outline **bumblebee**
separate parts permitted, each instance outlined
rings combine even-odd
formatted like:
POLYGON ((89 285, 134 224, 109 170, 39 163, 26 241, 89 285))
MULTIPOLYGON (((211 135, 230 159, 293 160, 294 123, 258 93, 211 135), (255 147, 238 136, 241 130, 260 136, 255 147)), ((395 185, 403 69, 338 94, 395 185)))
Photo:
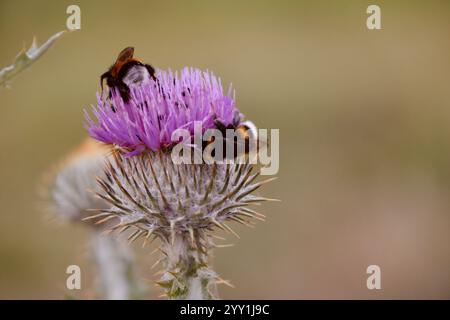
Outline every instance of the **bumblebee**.
MULTIPOLYGON (((134 47, 127 47, 120 52, 114 64, 104 73, 100 76, 100 83, 103 93, 103 86, 105 79, 107 85, 110 89, 114 88, 118 91, 125 102, 128 102, 130 98, 130 88, 139 86, 148 83, 151 79, 156 80, 155 73, 155 69, 150 65, 133 58, 134 52, 134 47)), ((109 98, 111 95, 111 89, 109 92, 109 98)))
MULTIPOLYGON (((267 144, 258 137, 258 130, 254 123, 250 121, 245 121, 237 125, 238 119, 235 119, 234 124, 233 123, 226 126, 223 123, 216 119, 214 122, 217 129, 222 133, 223 139, 223 155, 224 159, 235 159, 243 157, 254 156, 257 151, 267 144), (232 141, 227 136, 227 130, 231 130, 235 132, 232 141), (227 153, 231 150, 233 150, 232 154, 227 153)), ((209 141, 205 141, 203 145, 203 149, 215 140, 211 138, 209 141)), ((210 155, 215 158, 215 151, 210 155)))

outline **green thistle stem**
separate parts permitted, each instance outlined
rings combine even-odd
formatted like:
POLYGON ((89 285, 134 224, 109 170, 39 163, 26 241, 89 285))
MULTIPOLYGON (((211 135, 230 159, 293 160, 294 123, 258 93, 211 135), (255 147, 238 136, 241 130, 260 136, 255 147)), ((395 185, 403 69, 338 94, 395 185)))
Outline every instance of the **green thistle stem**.
POLYGON ((169 299, 184 300, 184 299, 193 300, 208 300, 218 298, 211 292, 215 290, 215 284, 217 277, 216 273, 208 267, 207 261, 208 255, 196 247, 187 237, 178 235, 173 237, 171 242, 164 243, 161 249, 165 255, 163 260, 164 272, 162 277, 158 284, 165 289, 169 299))

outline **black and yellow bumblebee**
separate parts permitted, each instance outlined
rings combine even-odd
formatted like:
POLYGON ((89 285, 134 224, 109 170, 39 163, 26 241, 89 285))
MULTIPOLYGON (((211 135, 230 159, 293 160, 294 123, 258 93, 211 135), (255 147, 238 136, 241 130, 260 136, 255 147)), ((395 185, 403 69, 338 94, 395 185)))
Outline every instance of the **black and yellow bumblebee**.
POLYGON ((100 84, 103 91, 103 84, 106 79, 107 87, 117 89, 125 103, 128 102, 130 98, 130 88, 148 83, 151 79, 156 80, 155 73, 155 69, 150 65, 144 63, 137 59, 133 58, 134 52, 134 47, 127 47, 120 52, 114 64, 104 73, 100 76, 100 84))

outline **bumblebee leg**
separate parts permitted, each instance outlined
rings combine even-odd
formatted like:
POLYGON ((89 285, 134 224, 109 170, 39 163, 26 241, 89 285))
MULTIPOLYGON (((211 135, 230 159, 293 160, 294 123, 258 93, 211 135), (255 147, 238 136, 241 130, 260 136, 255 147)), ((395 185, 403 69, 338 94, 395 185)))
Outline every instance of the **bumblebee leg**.
POLYGON ((217 129, 221 131, 224 134, 225 133, 227 128, 220 120, 216 119, 214 120, 214 124, 215 124, 217 129))
POLYGON ((117 87, 122 98, 124 102, 128 102, 130 99, 130 90, 128 86, 124 83, 119 83, 117 86, 117 87))

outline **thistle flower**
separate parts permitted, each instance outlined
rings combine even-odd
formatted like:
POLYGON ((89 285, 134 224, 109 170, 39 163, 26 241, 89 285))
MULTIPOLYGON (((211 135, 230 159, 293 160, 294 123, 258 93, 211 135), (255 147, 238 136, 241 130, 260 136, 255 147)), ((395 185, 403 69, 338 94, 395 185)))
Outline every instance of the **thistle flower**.
POLYGON ((52 211, 66 219, 75 222, 80 222, 90 215, 88 209, 106 209, 108 205, 104 200, 94 196, 89 190, 94 190, 99 189, 94 177, 103 175, 103 169, 107 154, 109 149, 92 139, 88 139, 72 153, 67 158, 55 171, 49 181, 48 192, 51 199, 50 203, 52 211))
POLYGON ((135 154, 147 149, 155 151, 163 147, 172 145, 171 136, 176 129, 184 128, 193 132, 195 121, 201 122, 203 129, 215 128, 214 120, 219 121, 225 125, 233 124, 237 125, 242 117, 236 108, 234 95, 230 86, 227 95, 224 95, 221 81, 211 73, 191 68, 184 68, 179 76, 171 71, 157 71, 156 75, 158 82, 152 81, 137 88, 132 88, 130 101, 125 103, 118 92, 112 91, 112 99, 104 101, 101 95, 97 95, 98 105, 92 110, 98 122, 94 122, 86 111, 89 133, 93 138, 108 144, 113 144, 129 150, 135 154))
POLYGON ((144 245, 149 240, 160 239, 163 269, 161 278, 157 283, 166 290, 167 297, 177 299, 207 299, 216 298, 213 291, 216 283, 225 282, 210 267, 208 261, 211 250, 215 245, 213 231, 218 228, 237 236, 228 223, 233 221, 252 227, 255 220, 264 220, 264 215, 248 207, 253 204, 270 200, 253 194, 261 185, 270 180, 255 182, 259 172, 253 172, 253 165, 248 163, 176 164, 172 161, 170 148, 173 144, 170 139, 173 131, 181 127, 193 131, 194 121, 201 121, 204 128, 214 128, 217 119, 223 124, 237 126, 242 118, 230 93, 224 96, 220 81, 210 73, 185 68, 180 77, 170 71, 158 71, 157 80, 133 90, 130 101, 125 104, 119 95, 113 92, 111 102, 100 101, 94 111, 97 123, 87 116, 88 130, 93 138, 119 147, 113 153, 113 158, 106 167, 104 178, 97 180, 102 190, 98 196, 108 202, 111 207, 90 218, 102 221, 117 218, 118 222, 111 230, 135 229, 129 238, 130 242, 144 237, 144 245))
MULTIPOLYGON (((110 151, 107 147, 91 139, 87 140, 61 164, 53 175, 48 186, 48 195, 51 199, 50 204, 52 212, 66 219, 79 224, 93 213, 87 210, 95 208, 103 211, 110 207, 107 202, 95 196, 90 190, 100 190, 95 178, 97 176, 102 176, 105 161, 110 151)), ((128 247, 120 239, 102 234, 102 227, 97 224, 91 223, 91 244, 92 254, 98 269, 100 291, 106 299, 126 299, 135 298, 142 294, 142 289, 136 279, 133 256, 128 247)))

